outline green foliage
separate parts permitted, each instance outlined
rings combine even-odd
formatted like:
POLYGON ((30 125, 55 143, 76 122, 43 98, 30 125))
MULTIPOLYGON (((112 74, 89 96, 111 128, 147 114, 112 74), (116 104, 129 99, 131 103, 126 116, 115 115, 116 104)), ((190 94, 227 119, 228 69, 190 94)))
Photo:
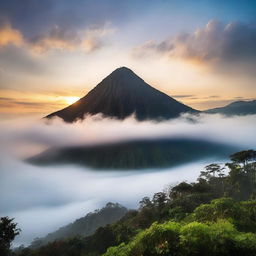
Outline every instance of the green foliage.
POLYGON ((139 233, 130 243, 126 244, 123 243, 116 247, 112 247, 108 249, 104 256, 114 256, 118 255, 125 256, 158 256, 156 255, 166 256, 170 255, 177 256, 199 256, 204 255, 215 256, 224 255, 222 256, 237 255, 256 255, 256 235, 252 233, 244 233, 237 231, 231 223, 225 220, 206 224, 197 222, 182 225, 174 222, 169 222, 162 224, 155 223, 148 229, 139 233))
POLYGON ((129 244, 125 245, 124 243, 116 247, 109 248, 105 255, 105 256, 120 255, 132 255, 136 256, 145 255, 149 256, 160 255, 169 255, 170 251, 169 248, 172 247, 172 252, 177 251, 176 245, 179 241, 179 236, 180 224, 175 222, 170 222, 162 224, 153 223, 150 228, 140 232, 129 244))

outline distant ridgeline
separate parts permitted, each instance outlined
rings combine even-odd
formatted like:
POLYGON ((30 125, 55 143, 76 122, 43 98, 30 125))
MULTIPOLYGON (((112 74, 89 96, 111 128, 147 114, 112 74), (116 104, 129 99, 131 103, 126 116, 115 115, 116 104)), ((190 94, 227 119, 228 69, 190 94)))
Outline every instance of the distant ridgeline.
POLYGON ((48 234, 48 235, 42 238, 38 238, 33 241, 30 247, 32 248, 36 248, 53 241, 58 240, 65 239, 78 236, 88 236, 93 234, 99 227, 103 227, 107 225, 115 222, 122 218, 128 211, 126 208, 117 203, 107 203, 106 206, 99 210, 89 213, 85 216, 66 226, 62 227, 56 231, 48 234))
POLYGON ((210 109, 204 112, 213 114, 216 113, 223 114, 228 116, 235 115, 249 115, 256 114, 256 100, 251 100, 253 101, 238 101, 231 103, 226 106, 218 108, 210 109))

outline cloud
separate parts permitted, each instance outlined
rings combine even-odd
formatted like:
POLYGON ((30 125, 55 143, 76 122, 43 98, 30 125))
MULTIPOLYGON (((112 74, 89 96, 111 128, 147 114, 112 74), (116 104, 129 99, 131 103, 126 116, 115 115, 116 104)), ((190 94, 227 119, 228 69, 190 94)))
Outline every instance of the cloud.
POLYGON ((11 44, 12 45, 21 46, 23 43, 23 37, 21 33, 17 30, 13 28, 12 27, 10 24, 2 24, 0 27, 0 47, 6 46, 11 44))
POLYGON ((152 196, 155 192, 163 190, 165 186, 176 183, 181 180, 194 181, 203 167, 208 163, 204 162, 196 163, 172 169, 136 172, 132 171, 129 172, 125 171, 119 172, 107 171, 96 172, 86 168, 81 168, 73 166, 64 166, 44 168, 32 166, 13 159, 8 159, 3 160, 3 155, 0 159, 1 168, 0 177, 0 193, 5 196, 0 197, 0 205, 1 203, 0 215, 13 217, 22 230, 21 235, 16 238, 15 245, 27 244, 37 237, 43 236, 85 215, 89 212, 104 206, 108 201, 118 202, 127 207, 132 208, 137 208, 139 200, 145 196, 152 196))
POLYGON ((89 29, 85 31, 85 37, 82 41, 82 48, 87 52, 94 52, 94 51, 99 49, 104 46, 103 38, 107 37, 115 33, 116 31, 116 29, 111 26, 111 23, 106 23, 104 27, 93 25, 95 26, 90 26, 89 29))
MULTIPOLYGON (((132 0, 130 1, 122 1, 108 0, 104 1, 98 0, 76 0, 75 2, 67 0, 58 0, 54 1, 50 0, 39 1, 23 0, 21 6, 19 0, 2 0, 1 2, 0 17, 6 17, 14 27, 19 29, 28 38, 35 36, 37 34, 45 34, 43 33, 55 25, 62 26, 70 30, 74 28, 81 29, 87 28, 93 24, 97 26, 102 26, 110 21, 117 24, 124 22, 133 18, 135 13, 141 16, 141 9, 146 6, 144 1, 140 2, 132 0)), ((147 6, 152 5, 147 1, 147 6)))
MULTIPOLYGON (((139 122, 132 116, 122 121, 108 118, 104 118, 100 115, 91 116, 87 116, 85 120, 70 124, 63 122, 59 117, 49 121, 45 120, 34 122, 19 123, 14 121, 13 122, 2 123, 0 136, 2 144, 6 144, 18 143, 22 145, 20 153, 29 155, 34 154, 29 151, 30 145, 33 145, 32 152, 35 145, 41 148, 69 146, 72 145, 86 145, 107 143, 137 139, 158 138, 174 138, 179 137, 198 139, 203 139, 216 142, 225 143, 242 147, 256 146, 256 138, 252 136, 255 123, 255 116, 248 116, 226 117, 218 115, 201 114, 197 116, 186 114, 177 119, 174 119, 158 123, 150 121, 139 122)), ((17 151, 19 147, 12 147, 17 151)))
POLYGON ((198 29, 192 33, 185 33, 170 37, 161 42, 149 41, 144 44, 133 49, 133 56, 142 57, 150 56, 153 54, 167 55, 171 58, 180 58, 190 60, 195 60, 203 63, 217 65, 220 63, 228 64, 235 63, 248 63, 253 66, 256 59, 256 49, 255 45, 256 37, 256 24, 247 24, 240 22, 231 22, 227 24, 214 20, 210 20, 205 27, 198 29))
POLYGON ((44 34, 40 34, 34 37, 29 39, 27 43, 34 50, 38 52, 45 52, 56 49, 59 50, 70 50, 68 51, 77 50, 83 50, 88 53, 92 52, 99 49, 104 46, 103 38, 113 33, 114 29, 109 27, 108 24, 101 27, 94 28, 94 27, 83 30, 69 29, 62 27, 56 25, 44 34))
POLYGON ((168 52, 172 49, 172 47, 167 40, 163 41, 159 43, 153 40, 149 40, 143 44, 134 48, 132 52, 133 57, 142 58, 150 56, 151 57, 156 53, 162 54, 168 52))
POLYGON ((31 37, 27 37, 23 35, 21 31, 15 29, 7 22, 2 22, 2 26, 0 22, 0 48, 2 47, 15 46, 19 48, 21 47, 39 53, 43 53, 47 52, 51 50, 66 50, 70 51, 77 50, 81 50, 89 53, 97 50, 104 46, 105 44, 104 38, 114 33, 115 29, 111 25, 109 22, 101 25, 91 25, 84 29, 70 28, 63 26, 55 25, 49 28, 44 32, 40 32, 35 35, 31 37))
POLYGON ((40 34, 28 40, 29 43, 35 50, 40 52, 47 51, 50 49, 67 49, 71 50, 72 49, 81 43, 78 35, 76 31, 64 29, 56 25, 46 33, 44 34, 40 34))
MULTIPOLYGON (((255 148, 256 144, 255 132, 256 116, 233 117, 227 118, 220 115, 213 115, 203 114, 197 116, 185 115, 179 118, 159 123, 147 121, 139 122, 132 117, 128 118, 123 121, 95 116, 88 116, 84 121, 71 124, 65 123, 58 118, 49 122, 42 120, 35 121, 27 120, 15 120, 1 121, 0 144, 0 202, 0 215, 7 215, 15 218, 22 230, 21 235, 16 239, 16 244, 31 242, 33 238, 44 235, 80 217, 93 210, 103 206, 108 201, 118 202, 130 208, 137 207, 139 200, 145 196, 151 196, 155 192, 160 191, 167 185, 186 180, 191 181, 195 180, 203 166, 207 165, 212 159, 164 170, 136 171, 94 171, 88 168, 73 166, 38 167, 24 163, 21 159, 38 153, 46 148, 75 145, 84 145, 106 143, 143 138, 173 138, 177 137, 190 138, 198 138, 218 142, 236 145, 242 148, 255 148)), ((9 100, 3 97, 3 101, 9 100)))
MULTIPOLYGON (((32 102, 20 100, 15 99, 6 97, 0 97, 0 107, 11 108, 13 108, 21 106, 26 107, 26 106, 35 108, 39 108, 41 109, 47 104, 44 102, 32 102)), ((54 106, 56 106, 56 104, 51 104, 54 106)))
POLYGON ((206 98, 212 99, 216 98, 220 98, 220 96, 216 95, 211 95, 206 98))
POLYGON ((177 98, 193 98, 196 96, 194 95, 189 95, 183 94, 185 95, 172 95, 172 97, 177 98))

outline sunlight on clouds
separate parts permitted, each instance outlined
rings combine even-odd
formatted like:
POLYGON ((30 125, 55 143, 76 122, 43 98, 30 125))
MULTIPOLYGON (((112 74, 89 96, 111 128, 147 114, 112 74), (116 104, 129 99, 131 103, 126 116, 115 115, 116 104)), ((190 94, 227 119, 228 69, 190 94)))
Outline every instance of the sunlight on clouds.
POLYGON ((5 46, 9 44, 13 44, 18 46, 22 45, 23 41, 23 39, 22 35, 19 31, 12 28, 11 25, 6 25, 1 28, 0 29, 0 46, 5 46))

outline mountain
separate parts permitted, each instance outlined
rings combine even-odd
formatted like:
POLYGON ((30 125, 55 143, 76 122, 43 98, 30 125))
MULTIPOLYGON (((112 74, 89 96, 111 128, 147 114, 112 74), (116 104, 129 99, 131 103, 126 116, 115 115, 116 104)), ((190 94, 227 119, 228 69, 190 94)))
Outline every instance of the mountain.
POLYGON ((70 238, 77 236, 89 236, 93 234, 99 227, 103 227, 107 225, 107 224, 111 224, 116 222, 122 218, 128 211, 126 208, 117 203, 107 203, 106 206, 101 209, 94 212, 88 214, 84 217, 78 219, 72 223, 61 228, 54 232, 50 233, 46 236, 42 238, 38 238, 33 241, 30 248, 36 248, 43 245, 53 241, 58 240, 70 238))
POLYGON ((89 114, 93 115, 96 114, 101 113, 105 116, 110 117, 114 117, 119 119, 123 119, 134 113, 137 119, 140 120, 152 119, 157 120, 173 118, 178 117, 181 113, 186 112, 196 113, 199 112, 181 103, 152 87, 146 83, 131 70, 125 67, 122 67, 117 69, 104 79, 93 89, 85 96, 73 104, 61 110, 48 115, 46 118, 50 118, 57 116, 68 122, 72 122, 78 119, 83 119, 84 115, 89 114))
POLYGON ((229 104, 223 107, 211 109, 210 109, 204 112, 208 113, 217 113, 227 115, 245 115, 256 114, 256 100, 251 100, 253 101, 237 101, 229 104))
POLYGON ((207 158, 221 158, 226 157, 238 149, 223 144, 194 139, 188 139, 180 138, 172 139, 164 138, 166 139, 144 140, 128 141, 101 145, 81 146, 61 148, 55 148, 49 149, 37 155, 27 159, 28 163, 39 165, 74 164, 85 166, 97 169, 129 169, 164 168, 186 163, 207 158))

